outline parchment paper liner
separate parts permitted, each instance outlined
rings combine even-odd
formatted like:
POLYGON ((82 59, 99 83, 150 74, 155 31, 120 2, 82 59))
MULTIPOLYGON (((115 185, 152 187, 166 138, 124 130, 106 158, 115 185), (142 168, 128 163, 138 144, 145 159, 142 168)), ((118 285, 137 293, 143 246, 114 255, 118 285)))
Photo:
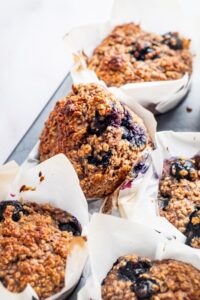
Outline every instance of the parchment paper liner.
MULTIPOLYGON (((88 212, 87 203, 80 187, 78 178, 71 164, 63 154, 59 154, 48 160, 34 167, 28 169, 24 168, 19 168, 16 163, 9 163, 0 169, 0 178, 4 178, 7 179, 9 174, 10 181, 5 189, 7 192, 7 198, 4 193, 0 200, 15 199, 19 199, 23 201, 30 201, 38 203, 49 203, 53 206, 69 212, 77 218, 83 227, 83 235, 84 233, 84 228, 88 223, 88 212), (35 189, 22 192, 19 192, 22 185, 35 189), (40 183, 39 172, 44 176, 44 180, 40 183), (14 179, 12 175, 15 173, 17 168, 19 170, 14 179), (8 170, 5 176, 4 170, 8 170)), ((48 300, 63 299, 71 292, 79 280, 87 258, 87 245, 85 237, 78 237, 72 242, 71 251, 67 259, 65 274, 65 287, 58 293, 48 298, 48 300)), ((28 299, 32 300, 33 295, 37 300, 38 298, 36 294, 29 284, 22 293, 11 293, 0 283, 0 294, 3 300, 23 300, 28 299)))
POLYGON ((152 157, 153 163, 148 170, 143 180, 141 185, 132 190, 132 197, 130 191, 128 195, 124 194, 124 198, 121 194, 119 206, 121 214, 123 217, 152 227, 159 231, 161 231, 167 235, 174 236, 181 241, 185 243, 185 236, 165 218, 159 216, 158 203, 157 199, 159 183, 159 179, 162 175, 163 161, 171 157, 184 156, 182 157, 191 158, 200 151, 200 133, 164 131, 156 133, 157 147, 159 148, 152 153, 152 157))
MULTIPOLYGON (((178 31, 187 37, 192 38, 192 45, 191 49, 192 53, 198 52, 195 38, 197 39, 198 33, 196 30, 195 20, 190 19, 190 22, 194 22, 194 26, 189 27, 187 22, 185 22, 187 16, 181 5, 180 1, 176 0, 172 1, 162 1, 162 5, 158 0, 143 1, 143 7, 141 1, 131 0, 114 0, 113 9, 109 21, 103 23, 86 25, 84 26, 75 28, 65 35, 64 40, 67 53, 71 53, 71 62, 73 65, 73 54, 80 55, 84 51, 89 58, 95 48, 111 31, 116 25, 130 22, 141 23, 141 25, 144 30, 154 32, 160 34, 171 31, 178 31), (152 11, 152 6, 156 11, 156 19, 152 11), (158 25, 158 19, 160 19, 159 26, 158 25)), ((189 91, 191 84, 191 76, 187 74, 181 78, 177 80, 159 81, 139 83, 132 83, 126 84, 117 89, 116 87, 108 88, 114 93, 121 93, 132 101, 137 102, 156 113, 163 113, 175 107, 184 97, 189 91)), ((88 70, 85 65, 83 73, 80 69, 82 81, 83 83, 88 76, 92 77, 94 82, 97 78, 94 72, 89 70, 88 70)), ((197 60, 194 57, 194 71, 196 71, 195 65, 197 60)))
POLYGON ((147 256, 153 259, 157 259, 161 260, 170 258, 175 259, 192 264, 195 267, 200 270, 200 253, 191 248, 176 241, 166 239, 163 235, 158 233, 144 225, 111 216, 99 214, 94 214, 89 225, 88 238, 88 246, 92 273, 85 286, 80 292, 78 296, 78 300, 86 300, 90 299, 97 300, 101 299, 101 294, 100 290, 102 281, 106 276, 113 264, 119 256, 130 254, 135 254, 147 256))

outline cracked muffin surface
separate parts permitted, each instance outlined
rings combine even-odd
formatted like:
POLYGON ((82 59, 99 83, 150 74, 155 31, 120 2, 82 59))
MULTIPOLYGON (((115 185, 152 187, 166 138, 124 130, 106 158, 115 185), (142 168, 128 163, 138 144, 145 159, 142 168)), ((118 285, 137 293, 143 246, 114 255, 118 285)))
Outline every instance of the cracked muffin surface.
POLYGON ((161 35, 156 34, 143 31, 140 26, 132 23, 116 26, 113 30, 101 43, 94 51, 91 57, 87 59, 88 68, 95 71, 99 79, 103 80, 108 86, 120 86, 128 83, 141 82, 171 80, 180 79, 185 73, 192 74, 192 55, 189 50, 190 40, 183 37, 177 32, 171 32, 161 35))
POLYGON ((45 299, 50 296, 57 293, 64 287, 65 281, 65 270, 67 258, 71 251, 73 243, 81 243, 83 239, 81 236, 81 227, 77 219, 68 213, 60 209, 54 208, 48 204, 41 205, 34 203, 22 203, 18 201, 2 201, 0 204, 0 280, 5 287, 10 291, 16 293, 22 292, 29 283, 41 300, 45 299))
POLYGON ((196 156, 190 159, 182 158, 174 158, 164 161, 163 175, 160 182, 159 191, 159 196, 158 198, 160 215, 166 218, 170 222, 178 229, 187 237, 186 243, 191 246, 196 248, 200 248, 200 156, 196 156))
POLYGON ((121 257, 116 261, 104 280, 103 279, 101 291, 103 300, 124 300, 122 299, 137 300, 147 299, 156 300, 200 300, 200 271, 191 265, 180 261, 170 259, 164 260, 152 260, 146 257, 142 257, 135 255, 128 255, 121 257))
POLYGON ((40 138, 39 154, 41 161, 47 159, 56 154, 61 153, 65 154, 74 166, 80 181, 80 184, 87 199, 102 198, 114 192, 124 181, 130 173, 134 176, 134 170, 145 158, 152 147, 152 143, 147 130, 141 118, 139 117, 107 90, 98 84, 81 84, 72 86, 72 92, 63 99, 57 102, 46 123, 40 138))

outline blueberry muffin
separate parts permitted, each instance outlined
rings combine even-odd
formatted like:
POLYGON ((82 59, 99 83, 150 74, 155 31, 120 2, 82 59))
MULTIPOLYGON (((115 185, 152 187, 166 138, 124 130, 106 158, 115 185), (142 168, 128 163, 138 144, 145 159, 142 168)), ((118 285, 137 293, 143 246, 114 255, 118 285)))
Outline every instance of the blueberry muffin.
POLYGON ((5 287, 10 291, 16 293, 21 293, 29 283, 37 294, 40 300, 44 299, 58 292, 63 288, 65 283, 64 279, 67 258, 71 250, 72 243, 83 243, 85 239, 81 236, 81 226, 75 217, 64 211, 53 207, 49 205, 39 205, 35 203, 29 203, 23 204, 17 201, 2 201, 0 204, 0 280, 5 287))
POLYGON ((72 163, 79 177, 81 186, 87 199, 103 198, 116 190, 124 181, 130 173, 133 177, 139 165, 145 158, 152 145, 148 132, 142 120, 126 106, 107 90, 97 84, 81 84, 72 86, 72 92, 63 99, 57 102, 46 123, 40 138, 40 144, 39 149, 40 161, 47 159, 58 153, 64 153, 72 163))
POLYGON ((177 32, 171 32, 161 35, 156 34, 143 31, 140 26, 133 23, 129 23, 115 27, 112 32, 108 35, 94 51, 92 57, 87 60, 88 68, 95 71, 99 79, 103 80, 108 86, 114 86, 118 87, 127 83, 172 80, 179 79, 186 73, 191 74, 192 70, 192 56, 189 50, 190 40, 183 37, 177 32))
POLYGON ((151 260, 146 257, 141 257, 134 255, 127 255, 119 258, 114 264, 112 268, 102 283, 102 300, 122 300, 126 299, 131 300, 140 300, 144 299, 161 300, 182 300, 186 299, 191 300, 200 300, 200 271, 193 267, 192 265, 171 259, 159 261, 160 260, 151 260))
POLYGON ((191 246, 196 248, 200 248, 200 156, 196 156, 192 159, 178 158, 173 158, 164 162, 163 174, 162 178, 160 182, 159 191, 159 205, 160 215, 166 218, 178 229, 187 236, 186 243, 191 246))

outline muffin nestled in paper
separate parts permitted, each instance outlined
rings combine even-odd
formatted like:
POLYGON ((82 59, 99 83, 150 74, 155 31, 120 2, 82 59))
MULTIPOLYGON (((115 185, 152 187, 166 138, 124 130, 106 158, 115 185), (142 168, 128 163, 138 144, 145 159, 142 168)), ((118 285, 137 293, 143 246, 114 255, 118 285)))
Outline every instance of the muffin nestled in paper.
POLYGON ((103 80, 108 86, 114 86, 119 87, 127 83, 171 80, 180 79, 187 73, 192 74, 192 55, 189 50, 190 40, 183 37, 177 32, 171 32, 161 35, 156 34, 143 31, 140 26, 133 23, 123 24, 125 25, 116 26, 113 30, 94 51, 92 57, 88 59, 88 68, 95 71, 99 79, 103 80))
POLYGON ((160 182, 159 191, 159 205, 160 215, 164 217, 176 227, 183 233, 185 234, 187 238, 186 243, 191 246, 196 248, 200 248, 200 156, 196 156, 191 159, 181 158, 173 158, 169 160, 165 160, 163 174, 162 178, 160 182))
POLYGON ((88 199, 102 198, 113 193, 125 180, 129 175, 133 177, 136 175, 148 152, 152 147, 152 143, 147 129, 142 119, 139 117, 107 90, 98 84, 80 84, 72 86, 72 92, 62 100, 58 101, 54 109, 51 113, 46 123, 40 138, 39 154, 41 162, 58 153, 63 153, 69 158, 75 169, 78 175, 82 189, 88 199))
POLYGON ((119 258, 114 264, 112 268, 102 283, 102 300, 120 299, 118 300, 127 299, 143 300, 141 299, 164 300, 186 299, 199 300, 200 298, 200 271, 191 265, 180 261, 170 259, 158 260, 152 260, 146 257, 142 257, 135 255, 127 255, 119 258))
POLYGON ((76 218, 61 209, 55 208, 48 204, 38 204, 29 202, 23 203, 16 201, 2 201, 0 204, 0 280, 4 286, 11 292, 16 293, 20 293, 26 288, 28 283, 32 287, 40 299, 42 300, 54 295, 59 292, 64 288, 66 280, 65 275, 66 265, 75 245, 84 248, 85 242, 85 238, 80 236, 82 231, 81 226, 76 218))

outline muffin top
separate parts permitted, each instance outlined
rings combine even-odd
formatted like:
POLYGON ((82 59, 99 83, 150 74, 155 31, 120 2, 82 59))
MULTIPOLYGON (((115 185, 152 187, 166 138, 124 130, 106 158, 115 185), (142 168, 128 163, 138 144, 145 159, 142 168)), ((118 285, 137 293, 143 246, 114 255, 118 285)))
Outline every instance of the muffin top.
POLYGON ((174 158, 164 161, 163 175, 160 182, 159 191, 159 205, 160 215, 166 218, 176 227, 183 233, 187 236, 186 243, 191 246, 196 248, 200 248, 200 156, 196 156, 190 159, 182 158, 174 158))
POLYGON ((40 298, 38 299, 44 299, 58 292, 64 287, 65 271, 67 257, 71 250, 72 242, 83 237, 76 237, 81 234, 81 226, 75 217, 64 211, 53 207, 48 204, 42 205, 34 203, 21 203, 17 201, 2 201, 0 204, 0 280, 5 287, 10 291, 16 293, 21 293, 29 283, 40 298))
POLYGON ((102 300, 109 300, 113 299, 121 300, 125 299, 138 300, 146 299, 159 300, 181 300, 185 299, 198 300, 200 299, 200 271, 193 267, 192 265, 171 259, 159 261, 157 260, 153 261, 146 257, 142 257, 135 255, 127 255, 119 258, 114 264, 112 268, 102 283, 102 300))
POLYGON ((142 120, 126 106, 107 90, 98 84, 80 84, 72 86, 72 92, 62 100, 58 101, 54 109, 51 113, 45 125, 40 138, 40 145, 39 149, 40 159, 42 161, 58 153, 63 153, 69 158, 75 169, 78 175, 82 189, 88 199, 102 198, 114 192, 116 188, 122 184, 130 172, 138 170, 138 164, 142 162, 146 153, 151 147, 151 142, 146 128, 142 120))
POLYGON ((118 87, 127 83, 136 82, 156 81, 167 80, 172 80, 181 78, 186 73, 192 74, 192 56, 189 50, 190 40, 182 37, 176 32, 171 32, 161 35, 151 33, 143 31, 140 26, 133 23, 123 24, 125 25, 116 26, 113 30, 94 51, 92 57, 87 60, 89 69, 94 70, 98 77, 102 80, 109 86, 116 86, 118 87))

